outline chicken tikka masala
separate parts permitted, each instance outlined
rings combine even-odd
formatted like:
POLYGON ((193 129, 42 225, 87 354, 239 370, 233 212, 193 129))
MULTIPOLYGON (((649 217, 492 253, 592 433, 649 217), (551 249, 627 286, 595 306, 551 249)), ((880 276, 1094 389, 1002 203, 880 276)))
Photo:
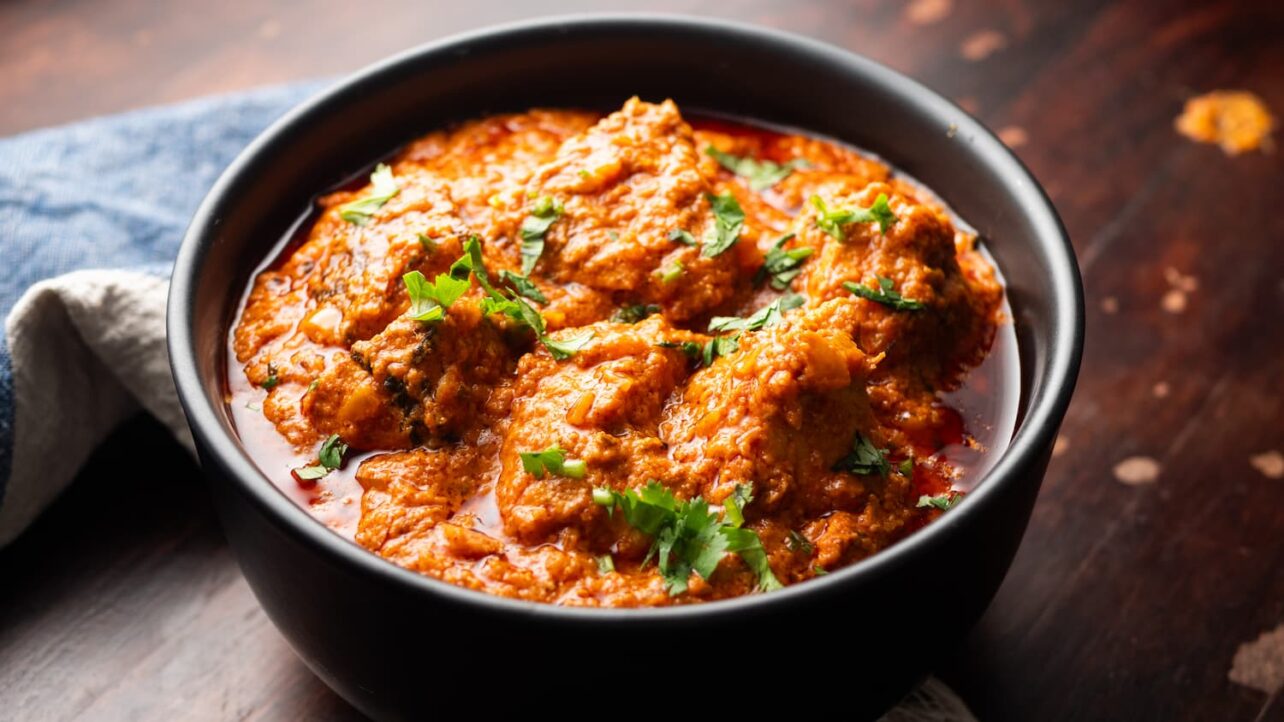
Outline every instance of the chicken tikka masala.
POLYGON ((1003 334, 1011 335, 1000 281, 974 240, 932 195, 874 159, 833 141, 712 118, 685 120, 674 102, 649 103, 633 98, 612 114, 547 109, 481 118, 419 138, 355 183, 329 193, 253 279, 230 335, 230 404, 243 440, 266 474, 328 524, 386 560, 446 582, 506 597, 568 605, 653 606, 721 599, 797 584, 873 555, 950 509, 963 496, 964 456, 987 453, 973 426, 1006 431, 996 419, 967 418, 948 399, 998 394, 994 379, 973 372, 1003 334))

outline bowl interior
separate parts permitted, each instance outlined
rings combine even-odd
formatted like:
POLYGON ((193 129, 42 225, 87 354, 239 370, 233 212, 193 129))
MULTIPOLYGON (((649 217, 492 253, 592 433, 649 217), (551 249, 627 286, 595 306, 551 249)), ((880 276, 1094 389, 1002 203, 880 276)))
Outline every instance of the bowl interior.
MULTIPOLYGON (((761 29, 686 19, 638 18, 554 20, 452 39, 408 52, 360 73, 290 113, 254 143, 223 176, 195 218, 175 268, 170 333, 176 377, 193 425, 227 438, 219 446, 243 457, 224 403, 224 343, 238 300, 251 272, 319 192, 343 180, 409 140, 450 121, 533 106, 614 108, 633 94, 649 100, 672 98, 683 107, 709 110, 821 133, 871 151, 925 184, 980 233, 1005 275, 1018 333, 1022 374, 1020 409, 1016 439, 989 476, 1001 475, 1008 456, 1035 454, 1050 444, 1073 385, 1081 339, 1081 303, 1076 266, 1058 219, 1033 179, 998 140, 961 110, 921 86, 873 62, 820 43, 761 29)), ((985 496, 987 481, 982 480, 974 496, 985 496)), ((278 493, 265 478, 262 493, 278 493)), ((253 469, 246 457, 235 468, 253 469)))

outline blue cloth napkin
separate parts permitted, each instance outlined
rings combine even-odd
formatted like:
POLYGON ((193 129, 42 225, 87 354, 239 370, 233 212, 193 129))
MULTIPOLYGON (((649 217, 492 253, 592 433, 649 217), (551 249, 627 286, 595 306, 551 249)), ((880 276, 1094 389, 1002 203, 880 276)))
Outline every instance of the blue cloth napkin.
MULTIPOLYGON (((269 123, 319 88, 318 82, 263 89, 107 117, 0 139, 0 316, 7 324, 0 338, 0 546, 15 537, 63 488, 109 428, 140 406, 154 412, 167 402, 143 399, 150 385, 171 389, 163 349, 163 304, 157 307, 184 229, 199 202, 227 164, 269 123), (114 269, 117 273, 63 275, 84 269, 114 269), (150 372, 142 378, 128 378, 140 368, 150 372)), ((182 437, 182 419, 171 403, 162 417, 182 437)))

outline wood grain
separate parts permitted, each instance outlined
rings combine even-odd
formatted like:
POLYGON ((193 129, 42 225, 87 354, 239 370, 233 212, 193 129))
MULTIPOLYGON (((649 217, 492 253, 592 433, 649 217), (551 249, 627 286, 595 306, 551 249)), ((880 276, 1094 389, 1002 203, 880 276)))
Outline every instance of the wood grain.
MULTIPOLYGON (((1088 297, 1088 340, 1080 384, 1024 545, 993 606, 966 642, 938 671, 985 720, 1284 720, 1284 703, 1227 679, 1237 648, 1284 623, 1284 482, 1251 466, 1250 456, 1284 447, 1284 160, 1279 153, 1232 157, 1179 137, 1171 126, 1186 97, 1217 88, 1250 89, 1284 117, 1284 4, 1274 2, 952 0, 939 19, 908 2, 757 1, 734 3, 654 2, 648 8, 736 18, 801 32, 865 53, 960 101, 1013 143, 1060 209, 1080 256, 1088 297), (1138 455, 1159 463, 1155 482, 1127 485, 1112 476, 1115 465, 1138 455), (982 32, 1005 42, 973 61, 964 46, 982 32), (1181 287, 1183 310, 1165 310, 1163 298, 1181 287)), ((196 468, 147 420, 125 428, 90 462, 73 489, 27 534, 0 556, 0 716, 22 720, 350 719, 356 716, 298 662, 258 608, 221 540, 196 468), (140 448, 152 450, 145 472, 125 476, 140 448)), ((12 0, 0 5, 0 133, 254 85, 341 73, 410 45, 481 25, 553 12, 628 8, 624 3, 251 2, 247 0, 12 0)))

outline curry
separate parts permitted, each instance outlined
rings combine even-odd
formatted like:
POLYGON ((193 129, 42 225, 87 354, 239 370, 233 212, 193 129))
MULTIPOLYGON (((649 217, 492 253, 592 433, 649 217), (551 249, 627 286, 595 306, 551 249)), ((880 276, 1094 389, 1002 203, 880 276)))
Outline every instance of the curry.
POLYGON ((950 509, 1010 432, 1011 336, 1000 279, 975 240, 931 194, 873 158, 826 139, 716 119, 685 120, 674 102, 650 103, 633 98, 612 114, 550 109, 487 117, 428 134, 350 185, 329 193, 253 279, 230 335, 229 404, 240 434, 265 473, 331 527, 391 562, 449 583, 507 597, 565 605, 650 606, 699 602, 777 589, 834 571, 886 548, 950 509))

